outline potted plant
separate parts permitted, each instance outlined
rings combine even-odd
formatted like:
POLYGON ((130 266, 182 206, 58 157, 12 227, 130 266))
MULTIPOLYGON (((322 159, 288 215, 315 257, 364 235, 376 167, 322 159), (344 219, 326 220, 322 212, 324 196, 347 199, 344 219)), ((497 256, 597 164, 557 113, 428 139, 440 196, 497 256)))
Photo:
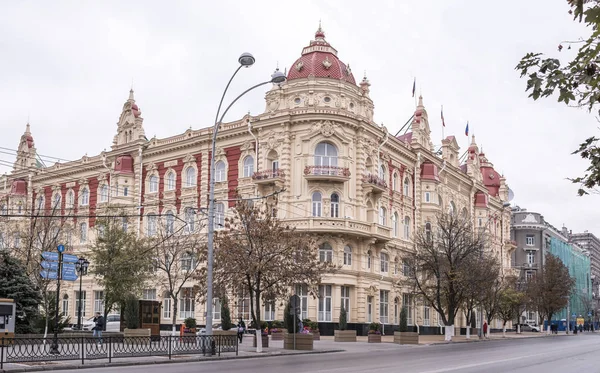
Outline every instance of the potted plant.
POLYGON ((313 335, 313 339, 316 340, 320 340, 320 333, 319 329, 318 322, 314 321, 311 321, 310 326, 310 331, 313 335))
POLYGON ((282 321, 280 321, 276 320, 272 322, 270 330, 271 336, 271 340, 283 340, 284 329, 283 328, 284 326, 282 321))
POLYGON ((184 320, 185 329, 184 327, 184 336, 196 336, 196 331, 197 323, 195 318, 189 317, 184 320))
POLYGON ((375 322, 373 322, 369 325, 368 338, 368 343, 381 343, 381 337, 380 324, 375 322))
POLYGON ((288 301, 284 311, 284 325, 286 330, 284 334, 284 349, 291 350, 313 350, 313 341, 314 343, 313 335, 305 331, 299 318, 291 313, 291 303, 288 301))
POLYGON ((221 310, 220 308, 221 314, 221 330, 213 330, 213 335, 237 335, 238 330, 233 323, 232 324, 230 310, 228 304, 228 298, 225 296, 222 297, 221 310))
POLYGON ((334 342, 356 342, 356 330, 347 330, 347 313, 343 305, 341 306, 339 319, 338 326, 339 330, 334 330, 334 342))
POLYGON ((400 323, 399 332, 394 332, 394 343, 401 344, 419 344, 419 338, 418 333, 409 331, 409 326, 408 328, 407 320, 408 316, 406 307, 402 307, 400 315, 400 323))
POLYGON ((269 346, 268 331, 268 323, 264 321, 261 321, 261 327, 256 329, 254 321, 251 324, 251 328, 255 328, 256 331, 253 338, 253 347, 256 347, 257 341, 256 339, 259 332, 262 337, 262 347, 268 348, 269 346))
POLYGON ((126 300, 123 308, 124 310, 125 327, 124 332, 125 341, 130 340, 128 341, 133 342, 133 338, 138 337, 150 337, 151 333, 150 329, 140 329, 139 301, 135 295, 131 294, 126 298, 126 300))

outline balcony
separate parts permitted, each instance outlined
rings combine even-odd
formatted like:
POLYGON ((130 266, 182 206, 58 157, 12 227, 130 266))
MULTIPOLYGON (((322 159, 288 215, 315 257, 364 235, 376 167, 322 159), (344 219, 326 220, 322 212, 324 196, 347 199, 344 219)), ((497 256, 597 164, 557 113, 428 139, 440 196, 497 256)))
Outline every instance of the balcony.
POLYGON ((386 242, 391 240, 391 228, 377 224, 348 219, 337 218, 313 217, 305 218, 284 219, 284 224, 299 230, 315 232, 346 234, 367 238, 375 238, 380 241, 386 242))
POLYGON ((367 174, 363 176, 363 189, 366 193, 379 194, 383 193, 387 188, 387 184, 384 180, 377 176, 372 174, 367 174))
POLYGON ((304 175, 306 180, 313 181, 322 181, 341 182, 345 182, 349 180, 351 175, 349 168, 344 167, 330 166, 306 166, 304 170, 304 175))
POLYGON ((284 181, 285 175, 284 171, 279 169, 274 170, 269 170, 254 172, 252 176, 252 180, 255 184, 260 185, 273 185, 282 186, 284 181))

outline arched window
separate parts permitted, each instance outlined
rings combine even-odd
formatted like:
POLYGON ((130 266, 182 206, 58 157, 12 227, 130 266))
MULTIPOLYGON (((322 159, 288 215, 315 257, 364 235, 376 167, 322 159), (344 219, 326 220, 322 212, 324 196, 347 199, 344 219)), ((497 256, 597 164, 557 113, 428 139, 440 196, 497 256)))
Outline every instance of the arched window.
POLYGON ((380 272, 383 273, 388 273, 389 271, 389 256, 387 253, 381 252, 380 255, 380 272))
POLYGON ((53 203, 54 208, 60 208, 62 197, 60 193, 60 192, 56 194, 55 193, 54 200, 54 205, 53 203))
POLYGON ((409 239, 410 237, 410 218, 407 216, 405 216, 404 221, 404 237, 405 239, 409 239))
POLYGON ((408 177, 407 176, 404 180, 403 189, 403 193, 405 196, 409 196, 410 194, 410 182, 408 177))
POLYGON ((196 186, 197 182, 196 177, 196 171, 194 167, 189 166, 186 170, 185 175, 186 182, 185 183, 185 187, 192 187, 196 186))
POLYGON ((73 190, 69 190, 67 194, 67 207, 72 208, 74 204, 74 192, 73 190))
POLYGON ((154 193, 158 192, 158 177, 154 175, 151 175, 149 179, 149 193, 154 193))
POLYGON ((223 203, 216 203, 215 206, 215 217, 214 228, 217 229, 221 229, 225 228, 225 207, 223 203))
POLYGON ((337 167, 337 160, 338 154, 337 150, 335 146, 329 143, 322 142, 317 145, 315 151, 315 155, 314 159, 315 163, 315 166, 328 167, 326 166, 337 167))
POLYGON ((333 249, 329 243, 324 243, 319 246, 319 258, 321 262, 332 262, 333 258, 333 249))
POLYGON ((370 270, 372 265, 372 254, 370 250, 368 250, 367 253, 367 269, 370 270))
POLYGON ((312 195, 312 215, 315 217, 320 217, 322 212, 322 196, 320 192, 314 192, 312 195))
POLYGON ((452 215, 454 215, 456 212, 456 207, 453 201, 451 201, 449 205, 449 208, 448 213, 452 215))
POLYGON ((395 212, 392 217, 392 223, 393 237, 396 237, 397 239, 399 232, 399 219, 398 214, 399 213, 395 212))
POLYGON ((392 181, 392 190, 394 191, 398 191, 398 175, 395 171, 393 174, 392 181))
POLYGON ((243 165, 243 177, 250 177, 253 175, 254 171, 254 160, 252 156, 248 156, 244 158, 243 165))
POLYGON ((169 191, 175 190, 176 184, 176 175, 174 171, 169 171, 166 177, 166 190, 169 191))
POLYGON ((333 193, 330 198, 331 200, 331 217, 339 218, 339 196, 337 193, 333 193))
POLYGON ((170 210, 166 212, 166 224, 165 228, 166 232, 168 235, 173 234, 174 230, 174 224, 175 218, 173 213, 170 210))
POLYGON ((344 248, 344 265, 351 266, 352 264, 352 248, 348 245, 347 244, 344 248))
POLYGON ((104 184, 100 188, 100 202, 107 202, 109 193, 108 192, 108 186, 104 184))
POLYGON ((461 212, 461 216, 463 219, 467 219, 468 217, 468 212, 466 208, 467 207, 463 207, 462 211, 461 212))
POLYGON ((43 208, 44 210, 45 200, 44 198, 41 194, 38 198, 37 205, 37 209, 41 211, 43 208))
POLYGON ((190 233, 194 232, 195 226, 195 210, 192 208, 187 207, 184 211, 184 219, 186 224, 185 227, 185 231, 186 233, 190 233))
POLYGON ((69 315, 69 296, 66 294, 64 294, 62 300, 62 308, 61 312, 63 316, 65 316, 69 315))
POLYGON ((215 181, 217 182, 221 182, 226 181, 226 170, 225 163, 222 161, 218 161, 215 165, 215 181))
POLYGON ((83 206, 87 206, 89 203, 89 191, 87 188, 83 188, 82 192, 81 193, 81 205, 83 206))
POLYGON ((385 226, 387 222, 386 215, 387 212, 386 211, 385 207, 380 207, 379 212, 379 224, 385 226))
POLYGON ((156 235, 156 215, 152 214, 148 214, 147 217, 147 235, 150 237, 152 237, 156 235))
POLYGON ((432 237, 431 224, 430 222, 426 222, 425 227, 425 233, 426 239, 427 241, 431 241, 432 237))
POLYGON ((384 181, 386 180, 386 170, 384 166, 382 165, 380 165, 379 168, 379 178, 384 181))

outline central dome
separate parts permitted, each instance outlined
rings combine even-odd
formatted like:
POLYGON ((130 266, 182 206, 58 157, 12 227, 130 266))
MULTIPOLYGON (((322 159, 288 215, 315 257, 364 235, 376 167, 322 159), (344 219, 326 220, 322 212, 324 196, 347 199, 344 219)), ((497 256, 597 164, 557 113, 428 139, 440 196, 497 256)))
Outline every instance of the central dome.
POLYGON ((337 56, 337 50, 330 45, 325 39, 325 35, 320 26, 315 35, 315 40, 311 41, 309 46, 304 48, 302 52, 302 56, 294 62, 293 66, 289 70, 287 81, 291 80, 311 77, 322 78, 328 78, 342 80, 356 85, 356 82, 349 66, 340 61, 337 56))

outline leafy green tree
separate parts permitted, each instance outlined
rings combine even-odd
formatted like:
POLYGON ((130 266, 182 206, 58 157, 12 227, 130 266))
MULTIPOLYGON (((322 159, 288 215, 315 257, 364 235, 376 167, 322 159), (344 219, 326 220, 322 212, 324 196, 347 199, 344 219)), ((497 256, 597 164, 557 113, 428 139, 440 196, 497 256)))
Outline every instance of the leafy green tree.
POLYGON ((39 317, 39 306, 41 302, 41 295, 39 290, 27 274, 25 265, 19 260, 9 255, 7 251, 0 251, 0 298, 6 298, 13 299, 16 303, 16 314, 15 331, 20 334, 36 332, 35 325, 39 317))
POLYGON ((147 246, 143 241, 137 239, 134 233, 125 231, 124 217, 118 217, 118 213, 113 217, 99 219, 96 224, 98 231, 97 239, 91 250, 91 270, 100 286, 104 287, 105 317, 117 305, 121 306, 125 304, 130 294, 140 294, 149 277, 152 263, 147 246))
MULTIPOLYGON (((47 307, 41 307, 41 314, 39 319, 37 320, 36 327, 37 330, 43 330, 47 327, 47 333, 53 333, 55 329, 56 315, 57 317, 56 306, 56 292, 49 292, 48 298, 47 307)), ((60 334, 64 329, 64 328, 71 324, 70 316, 62 314, 59 309, 58 316, 58 328, 57 330, 60 334)))
POLYGON ((230 311, 228 303, 228 299, 225 295, 222 300, 221 309, 221 324, 222 330, 230 330, 233 326, 233 325, 231 321, 230 311))
POLYGON ((521 306, 524 302, 525 298, 525 293, 518 290, 517 283, 517 279, 513 277, 506 278, 499 292, 497 308, 497 314, 503 323, 503 334, 505 337, 506 331, 506 323, 517 318, 520 313, 521 306))
POLYGON ((124 302, 124 312, 126 327, 129 329, 135 329, 139 328, 139 302, 138 297, 131 293, 128 293, 124 302))
POLYGON ((339 330, 347 330, 347 311, 346 311, 344 306, 342 305, 340 310, 339 323, 339 330))
MULTIPOLYGON (((527 77, 526 91, 530 92, 529 96, 536 100, 542 97, 547 97, 557 94, 558 102, 563 102, 569 106, 584 107, 590 111, 597 110, 600 99, 600 0, 566 0, 571 7, 569 14, 573 15, 575 20, 586 24, 591 33, 587 38, 571 42, 562 42, 558 47, 559 53, 563 48, 564 43, 570 50, 572 45, 580 45, 577 54, 567 64, 562 64, 560 59, 553 57, 547 57, 540 53, 527 53, 515 68, 520 71, 522 77, 527 77)), ((600 138, 596 136, 587 138, 572 154, 578 154, 584 159, 588 160, 590 164, 583 176, 573 177, 571 181, 580 185, 578 191, 579 195, 589 194, 590 191, 598 192, 597 188, 600 184, 600 149, 598 145, 600 138)))

